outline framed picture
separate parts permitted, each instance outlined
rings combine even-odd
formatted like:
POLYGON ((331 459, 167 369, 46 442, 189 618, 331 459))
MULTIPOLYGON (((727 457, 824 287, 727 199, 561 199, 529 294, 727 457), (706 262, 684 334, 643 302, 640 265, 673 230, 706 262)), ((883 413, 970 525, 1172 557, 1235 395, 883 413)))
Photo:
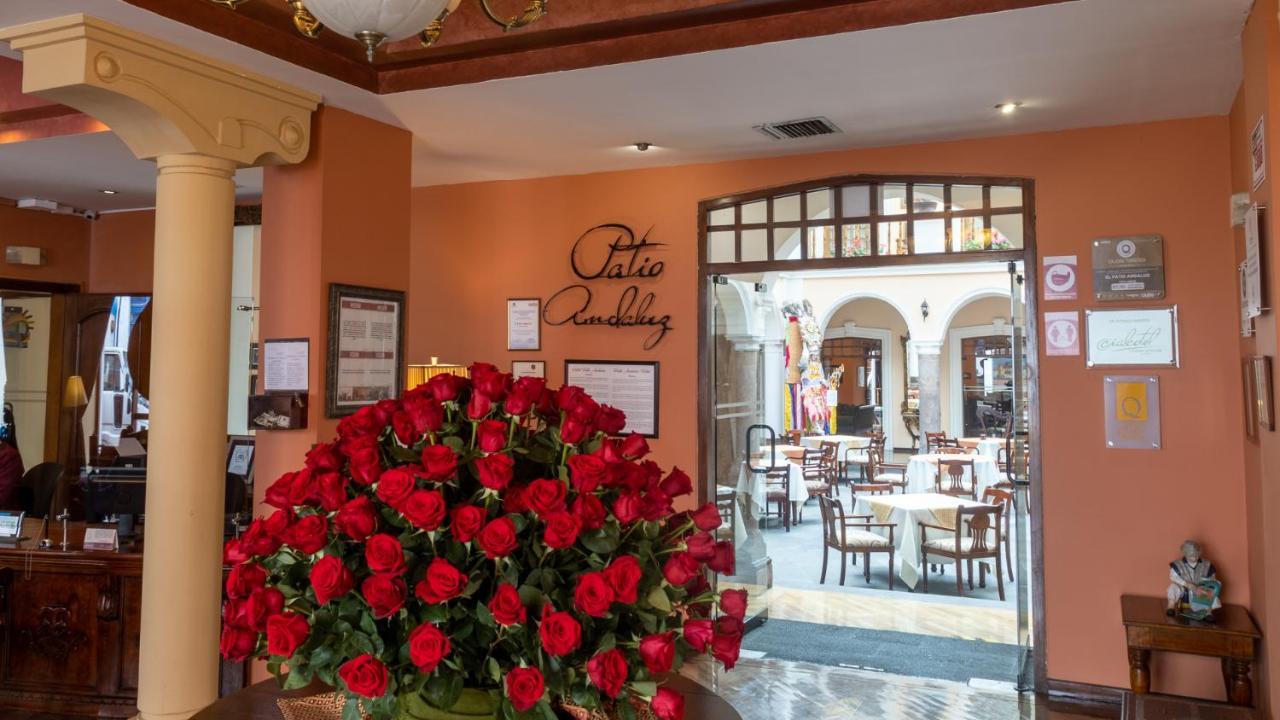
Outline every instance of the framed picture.
POLYGON ((609 405, 622 411, 626 416, 627 423, 623 430, 624 434, 637 433, 650 438, 657 438, 659 433, 659 362, 643 362, 596 360, 565 360, 565 384, 581 387, 599 403, 609 405))
POLYGON ((512 361, 512 376, 516 379, 524 377, 546 378, 545 370, 546 366, 546 361, 536 360, 534 361, 512 361))
POLYGON ((400 291, 330 284, 326 402, 326 416, 331 418, 347 416, 366 406, 399 396, 404 386, 404 371, 403 354, 405 293, 400 291))
POLYGON ((1143 366, 1178 367, 1180 362, 1177 311, 1177 306, 1163 308, 1102 310, 1096 309, 1085 309, 1086 343, 1086 367, 1143 366))
POLYGON ((255 446, 255 437, 246 435, 234 435, 229 437, 227 456, 227 474, 238 477, 247 484, 251 484, 252 480, 255 446))
POLYGON ((1268 356, 1255 356, 1250 361, 1252 373, 1253 395, 1253 404, 1256 411, 1256 418, 1259 431, 1275 431, 1275 415, 1273 403, 1272 376, 1272 359, 1268 356))
POLYGON ((1257 121, 1250 136, 1250 151, 1252 183, 1252 189, 1256 191, 1266 178, 1266 129, 1265 116, 1260 116, 1257 121))
POLYGON ((540 298, 516 298, 507 300, 508 329, 507 346, 507 351, 537 351, 541 350, 540 341, 540 325, 541 321, 540 304, 540 298))
POLYGON ((289 338, 287 339, 265 339, 262 344, 262 362, 261 373, 264 393, 287 392, 309 392, 309 353, 310 340, 306 338, 289 338))
POLYGON ((1257 430, 1256 390, 1254 383, 1253 366, 1252 357, 1242 361, 1244 398, 1244 414, 1246 435, 1250 438, 1257 438, 1257 430))

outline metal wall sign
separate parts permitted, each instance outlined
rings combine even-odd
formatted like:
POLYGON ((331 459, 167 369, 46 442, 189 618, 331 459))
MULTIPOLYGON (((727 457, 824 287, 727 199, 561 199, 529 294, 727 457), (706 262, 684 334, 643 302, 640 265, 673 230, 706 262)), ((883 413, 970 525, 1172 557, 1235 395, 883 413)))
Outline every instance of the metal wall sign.
POLYGON ((1085 310, 1086 348, 1086 367, 1107 366, 1158 366, 1177 367, 1179 363, 1179 348, 1177 305, 1163 308, 1102 310, 1090 309, 1085 310))
POLYGON ((1095 295, 1098 300, 1116 300, 1159 299, 1165 297, 1165 280, 1162 236, 1157 235, 1132 236, 1098 239, 1093 242, 1092 257, 1095 295))
POLYGON ((1104 382, 1104 401, 1106 446, 1110 449, 1161 449, 1161 441, 1159 378, 1154 376, 1107 376, 1104 382))

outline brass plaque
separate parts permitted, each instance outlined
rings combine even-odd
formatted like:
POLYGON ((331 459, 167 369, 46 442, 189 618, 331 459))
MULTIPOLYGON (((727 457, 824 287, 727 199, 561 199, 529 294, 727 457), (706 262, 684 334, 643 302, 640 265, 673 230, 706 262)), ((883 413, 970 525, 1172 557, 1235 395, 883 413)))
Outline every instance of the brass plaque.
POLYGON ((1165 279, 1162 237, 1157 234, 1098 239, 1093 242, 1092 255, 1095 296, 1099 300, 1140 300, 1159 299, 1165 297, 1165 279))

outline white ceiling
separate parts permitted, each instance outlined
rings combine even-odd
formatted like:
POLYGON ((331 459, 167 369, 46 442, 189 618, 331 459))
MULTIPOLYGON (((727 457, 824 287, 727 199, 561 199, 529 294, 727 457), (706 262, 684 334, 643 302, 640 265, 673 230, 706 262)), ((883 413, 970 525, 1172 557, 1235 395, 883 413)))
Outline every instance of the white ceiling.
MULTIPOLYGON (((380 97, 114 0, 5 0, 0 3, 0 27, 75 12, 88 12, 323 94, 327 102, 413 130, 415 184, 425 185, 579 173, 630 168, 1226 114, 1241 76, 1240 33, 1252 0, 1083 0, 1030 9, 470 85, 417 91, 380 97), (751 129, 757 123, 814 116, 827 116, 845 131, 842 135, 796 141, 772 141, 751 129), (1025 108, 1011 117, 996 113, 992 106, 1007 99, 1021 101, 1025 108), (643 139, 658 147, 643 155, 627 146, 643 139)), ((28 143, 33 147, 0 146, 0 195, 14 197, 14 182, 43 186, 95 209, 143 205, 154 184, 149 167, 132 160, 117 141, 64 138, 28 143), (129 195, 108 198, 95 192, 105 177, 86 173, 87 166, 116 176, 129 195), (7 166, 22 159, 24 170, 10 173, 7 166)), ((249 176, 242 183, 252 192, 261 181, 249 176)))

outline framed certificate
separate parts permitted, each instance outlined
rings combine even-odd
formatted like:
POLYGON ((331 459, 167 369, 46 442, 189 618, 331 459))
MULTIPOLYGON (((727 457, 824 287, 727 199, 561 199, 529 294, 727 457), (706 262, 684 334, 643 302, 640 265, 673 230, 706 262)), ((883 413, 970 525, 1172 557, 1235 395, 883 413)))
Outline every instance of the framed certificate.
POLYGON ((540 299, 534 298, 518 298, 507 300, 508 330, 507 347, 508 351, 540 351, 540 324, 541 320, 540 307, 540 299))
POLYGON ((403 343, 405 293, 398 291, 333 284, 330 288, 326 402, 326 417, 342 417, 385 399, 395 398, 401 393, 404 383, 403 343))
POLYGON ((1163 308, 1102 310, 1090 309, 1085 311, 1087 367, 1116 366, 1152 366, 1179 367, 1179 350, 1177 306, 1163 308))
POLYGON ((545 369, 546 365, 545 361, 537 360, 532 361, 512 361, 512 375, 514 379, 518 379, 522 377, 546 378, 545 369))
POLYGON ((581 387, 598 403, 612 406, 625 413, 627 423, 623 430, 623 434, 637 433, 651 438, 658 438, 659 428, 659 362, 566 360, 565 384, 581 387))

